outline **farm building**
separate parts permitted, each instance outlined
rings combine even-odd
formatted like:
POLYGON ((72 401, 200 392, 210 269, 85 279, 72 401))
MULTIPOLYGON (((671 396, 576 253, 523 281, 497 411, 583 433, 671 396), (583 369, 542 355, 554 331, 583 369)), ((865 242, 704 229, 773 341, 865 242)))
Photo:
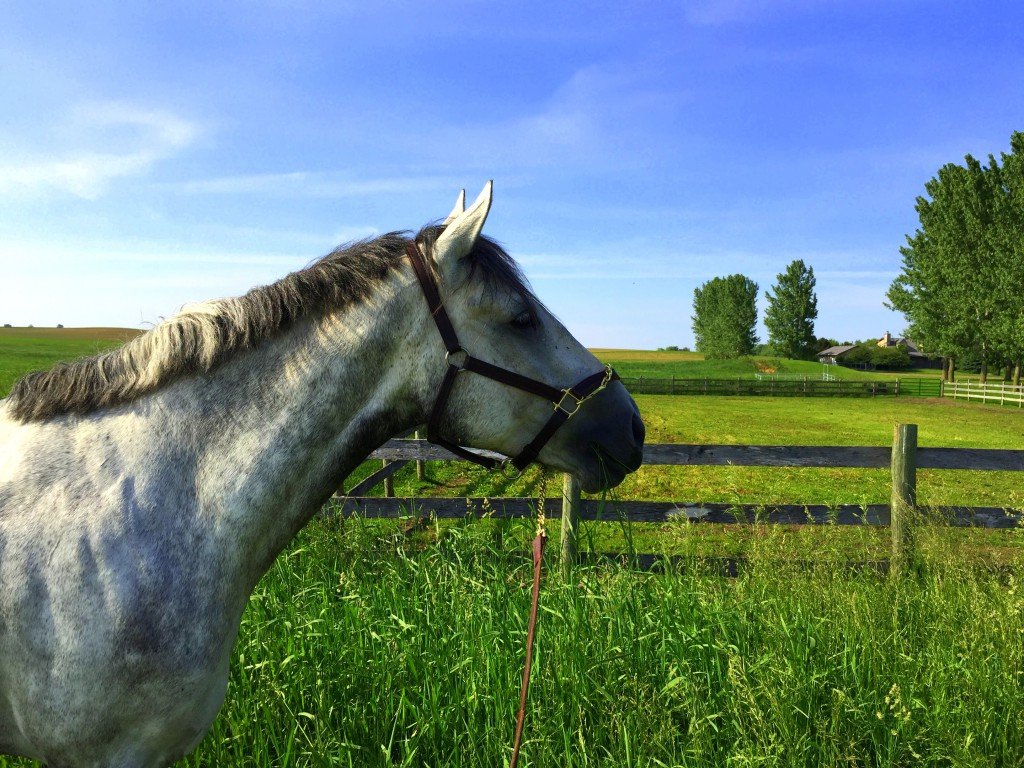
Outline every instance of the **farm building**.
MULTIPOLYGON (((935 358, 922 353, 916 345, 910 339, 903 337, 893 337, 887 330, 884 335, 876 341, 876 346, 883 348, 901 347, 905 348, 911 360, 912 368, 941 368, 941 358, 935 358)), ((818 353, 819 362, 829 365, 844 364, 844 356, 848 355, 852 350, 856 349, 858 345, 845 344, 830 347, 818 353)))
POLYGON ((843 355, 856 347, 856 345, 839 345, 832 346, 818 353, 818 359, 820 363, 831 365, 839 364, 843 355))

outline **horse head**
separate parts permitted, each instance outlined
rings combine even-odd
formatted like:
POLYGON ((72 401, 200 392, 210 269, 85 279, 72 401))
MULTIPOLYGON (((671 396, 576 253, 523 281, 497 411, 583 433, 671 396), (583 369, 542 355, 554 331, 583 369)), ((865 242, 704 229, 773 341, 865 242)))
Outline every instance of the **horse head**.
POLYGON ((641 465, 645 430, 637 406, 617 377, 597 360, 533 294, 515 263, 494 241, 481 234, 493 199, 490 181, 470 208, 464 210, 465 194, 460 194, 454 210, 440 227, 427 227, 409 249, 426 300, 423 304, 432 317, 423 323, 427 353, 425 411, 430 414, 430 439, 452 448, 466 446, 509 456, 519 468, 535 460, 548 467, 575 475, 587 493, 613 487, 641 465))

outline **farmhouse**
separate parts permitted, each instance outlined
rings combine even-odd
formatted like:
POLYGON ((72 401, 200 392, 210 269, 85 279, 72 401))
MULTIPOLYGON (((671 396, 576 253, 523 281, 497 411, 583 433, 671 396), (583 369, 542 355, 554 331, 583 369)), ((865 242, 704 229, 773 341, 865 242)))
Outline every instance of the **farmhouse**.
POLYGON ((923 353, 918 348, 910 339, 903 337, 897 338, 893 338, 887 330, 884 335, 877 343, 877 347, 895 347, 900 346, 906 348, 908 354, 911 360, 912 367, 917 368, 939 368, 942 364, 941 358, 930 356, 923 353))
MULTIPOLYGON (((921 352, 914 342, 904 337, 893 337, 887 330, 884 335, 875 342, 876 347, 887 348, 901 347, 905 348, 911 361, 911 367, 918 368, 936 368, 941 366, 941 359, 931 357, 921 352)), ((818 353, 818 361, 826 365, 847 364, 844 358, 859 345, 844 344, 830 347, 818 353)))

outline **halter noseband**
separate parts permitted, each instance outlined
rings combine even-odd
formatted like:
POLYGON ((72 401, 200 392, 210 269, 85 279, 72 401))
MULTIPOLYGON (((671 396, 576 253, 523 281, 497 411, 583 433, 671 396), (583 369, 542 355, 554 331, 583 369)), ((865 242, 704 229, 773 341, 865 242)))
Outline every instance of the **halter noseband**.
POLYGON ((436 281, 416 243, 408 243, 407 252, 445 347, 447 367, 427 425, 427 438, 429 442, 440 445, 461 458, 492 469, 510 461, 517 469, 522 470, 537 458, 538 454, 558 429, 578 412, 583 403, 604 389, 613 381, 619 378, 609 364, 603 370, 590 375, 568 389, 561 389, 497 366, 472 356, 462 347, 441 299, 436 281), (470 371, 545 399, 553 404, 554 413, 532 441, 525 446, 516 457, 503 462, 475 453, 440 436, 442 414, 449 398, 457 376, 462 371, 470 371))

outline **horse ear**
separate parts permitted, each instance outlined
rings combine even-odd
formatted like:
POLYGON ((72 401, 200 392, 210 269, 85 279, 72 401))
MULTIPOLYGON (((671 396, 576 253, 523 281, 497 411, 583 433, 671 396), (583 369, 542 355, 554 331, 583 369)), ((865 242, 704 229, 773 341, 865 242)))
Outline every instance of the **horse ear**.
POLYGON ((453 257, 459 259, 469 254, 482 230, 488 214, 492 199, 493 181, 488 181, 474 203, 466 210, 455 217, 446 227, 435 243, 434 256, 439 261, 453 257))
POLYGON ((465 191, 463 188, 457 197, 456 201, 451 213, 448 216, 443 222, 444 226, 448 226, 450 224, 460 215, 465 211, 465 191))

